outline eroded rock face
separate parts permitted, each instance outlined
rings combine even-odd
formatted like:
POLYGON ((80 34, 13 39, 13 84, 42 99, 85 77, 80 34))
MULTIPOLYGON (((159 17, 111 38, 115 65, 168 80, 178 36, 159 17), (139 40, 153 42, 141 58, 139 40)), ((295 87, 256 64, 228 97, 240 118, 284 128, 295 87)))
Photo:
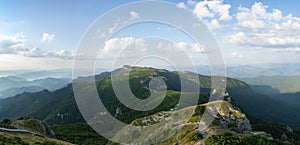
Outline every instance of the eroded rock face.
POLYGON ((252 131, 252 127, 249 120, 245 117, 246 118, 241 119, 238 123, 238 131, 241 132, 248 131, 252 131))
POLYGON ((293 129, 292 129, 288 126, 285 127, 285 128, 288 132, 293 133, 294 132, 293 129))
POLYGON ((208 112, 218 120, 220 124, 220 127, 231 130, 239 132, 250 131, 252 131, 252 128, 250 122, 246 116, 246 115, 241 112, 239 108, 233 105, 229 102, 225 101, 218 101, 220 102, 216 102, 213 104, 209 104, 206 108, 210 110, 208 112), (221 103, 223 105, 216 105, 217 103, 221 103))
POLYGON ((249 120, 245 117, 241 118, 229 117, 225 116, 221 116, 219 119, 220 125, 222 128, 231 130, 239 132, 250 131, 252 131, 252 127, 249 120))

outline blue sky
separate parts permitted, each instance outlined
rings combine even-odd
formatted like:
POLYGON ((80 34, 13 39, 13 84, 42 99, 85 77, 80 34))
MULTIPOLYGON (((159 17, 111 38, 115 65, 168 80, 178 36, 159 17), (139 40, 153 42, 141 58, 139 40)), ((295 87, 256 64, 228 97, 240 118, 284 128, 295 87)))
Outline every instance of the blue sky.
MULTIPOLYGON (((63 68, 67 66, 72 67, 72 58, 84 33, 95 20, 106 12, 117 6, 133 1, 120 0, 116 1, 106 0, 89 1, 79 0, 43 0, 45 1, 31 0, 22 1, 14 0, 2 0, 0 3, 0 69, 50 69, 63 68), (14 50, 6 50, 12 48, 14 50)), ((231 64, 242 64, 275 63, 297 63, 300 52, 296 43, 300 35, 300 26, 300 11, 298 7, 300 5, 300 1, 294 0, 279 1, 261 0, 254 1, 250 0, 224 0, 217 4, 218 8, 209 7, 209 2, 186 0, 168 1, 186 8, 207 25, 215 36, 218 42, 226 63, 231 64), (252 16, 256 12, 250 10, 256 4, 256 6, 264 9, 266 13, 256 16, 252 16), (273 17, 274 9, 280 10, 281 15, 277 18, 273 17), (226 5, 231 7, 228 10, 228 15, 221 19, 221 15, 226 13, 226 5), (243 12, 248 14, 246 17, 239 19, 236 17, 243 12), (203 7, 209 11, 208 15, 202 15, 203 7), (223 5, 225 10, 217 12, 223 5), (256 24, 251 25, 247 19, 249 19, 256 24), (263 41, 262 37, 270 38, 263 41), (260 42, 252 42, 256 40, 260 42)), ((174 29, 158 24, 144 24, 131 27, 115 35, 114 37, 132 37, 137 40, 140 37, 150 35, 168 36, 177 43, 183 41, 190 43, 187 38, 174 29)))

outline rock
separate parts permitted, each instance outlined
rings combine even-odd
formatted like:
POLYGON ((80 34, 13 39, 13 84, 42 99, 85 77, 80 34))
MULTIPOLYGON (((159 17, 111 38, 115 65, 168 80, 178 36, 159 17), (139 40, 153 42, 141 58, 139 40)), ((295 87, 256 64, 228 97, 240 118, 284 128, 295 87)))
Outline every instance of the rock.
POLYGON ((293 133, 293 131, 289 126, 285 126, 285 128, 288 132, 293 133))
POLYGON ((250 131, 252 130, 252 127, 249 120, 246 118, 243 119, 238 122, 238 130, 239 132, 250 131))
POLYGON ((282 140, 287 140, 288 138, 284 132, 281 137, 282 140))
POLYGON ((269 140, 273 140, 273 137, 269 134, 265 133, 267 132, 259 131, 252 131, 254 132, 249 132, 253 135, 263 137, 269 140))
POLYGON ((119 116, 122 115, 122 112, 120 107, 119 106, 116 110, 115 118, 116 117, 119 115, 119 116))

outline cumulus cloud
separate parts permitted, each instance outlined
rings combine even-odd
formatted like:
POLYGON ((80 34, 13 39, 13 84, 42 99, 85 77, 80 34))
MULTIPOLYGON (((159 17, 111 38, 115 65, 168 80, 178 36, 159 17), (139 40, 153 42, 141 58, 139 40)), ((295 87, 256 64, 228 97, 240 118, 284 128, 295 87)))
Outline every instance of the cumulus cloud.
POLYGON ((173 48, 169 48, 173 51, 186 51, 188 53, 203 53, 205 52, 202 46, 200 45, 202 44, 196 43, 191 43, 193 44, 189 43, 183 42, 177 42, 179 43, 174 43, 172 47, 173 48))
MULTIPOLYGON (((224 4, 222 0, 208 1, 206 0, 197 2, 190 0, 186 3, 194 8, 192 8, 194 14, 198 19, 203 21, 210 30, 219 29, 223 27, 222 23, 219 22, 223 22, 231 20, 232 18, 229 11, 231 7, 231 5, 229 4, 224 4)), ((181 4, 180 2, 178 5, 181 4)))
POLYGON ((284 18, 282 15, 281 11, 277 9, 273 9, 272 12, 268 12, 267 10, 268 8, 269 7, 260 2, 256 2, 250 7, 252 8, 248 8, 240 6, 238 9, 239 11, 236 16, 237 21, 236 25, 242 27, 246 28, 259 29, 271 27, 270 24, 274 25, 274 24, 279 22, 280 21, 284 18))
POLYGON ((0 33, 0 54, 12 54, 16 51, 19 51, 25 49, 25 43, 26 41, 24 33, 21 32, 14 35, 1 35, 0 33))
POLYGON ((212 12, 211 11, 208 7, 207 4, 209 2, 205 1, 200 1, 202 2, 198 2, 195 7, 193 11, 193 12, 198 18, 202 20, 202 19, 207 17, 212 18, 214 17, 214 13, 212 12))
POLYGON ((177 64, 181 66, 192 65, 192 63, 187 63, 188 61, 192 61, 196 60, 198 61, 192 62, 198 64, 206 63, 206 60, 203 54, 206 53, 201 45, 202 44, 195 43, 179 42, 173 43, 168 41, 156 39, 126 37, 124 38, 114 38, 107 40, 102 50, 98 53, 99 63, 97 63, 97 67, 102 67, 121 66, 127 64, 134 65, 135 63, 142 64, 161 65, 165 65, 164 63, 170 64, 168 63, 177 64))
POLYGON ((207 25, 210 30, 216 29, 220 29, 222 27, 218 20, 216 19, 212 19, 209 23, 208 21, 208 25, 207 25))
POLYGON ((54 40, 55 36, 55 34, 44 33, 43 32, 41 41, 44 42, 50 42, 54 40))
POLYGON ((125 38, 114 38, 110 39, 106 42, 104 47, 100 52, 100 57, 105 58, 110 58, 110 57, 112 58, 117 54, 121 52, 123 48, 124 49, 127 46, 135 42, 136 40, 132 37, 127 37, 125 38))
POLYGON ((223 4, 223 1, 208 1, 208 3, 207 4, 210 9, 215 13, 219 15, 219 19, 222 20, 230 20, 232 18, 229 13, 229 8, 230 10, 231 6, 230 4, 223 4))
POLYGON ((267 47, 280 48, 295 47, 300 40, 299 38, 300 34, 300 18, 295 17, 291 14, 284 16, 279 9, 275 9, 269 10, 269 6, 265 5, 261 2, 256 2, 249 8, 240 6, 236 15, 236 20, 237 20, 235 24, 237 31, 233 33, 226 37, 226 40, 231 43, 236 43, 234 44, 242 45, 258 47, 267 47))
POLYGON ((281 49, 272 49, 273 52, 281 52, 279 53, 284 52, 293 52, 300 53, 300 48, 296 47, 297 48, 293 48, 281 49))
POLYGON ((52 58, 65 59, 69 59, 73 58, 74 54, 75 53, 71 51, 59 50, 50 50, 46 51, 41 49, 37 47, 30 48, 25 44, 26 40, 24 33, 18 33, 14 35, 0 35, 0 54, 20 55, 23 56, 27 57, 42 58, 52 58))
POLYGON ((188 0, 187 3, 188 5, 193 6, 198 2, 192 0, 188 0))
POLYGON ((50 58, 67 59, 72 59, 74 56, 75 55, 73 51, 60 50, 44 51, 37 47, 35 47, 31 49, 26 49, 28 50, 24 51, 17 52, 17 54, 22 55, 27 57, 42 58, 50 58))
POLYGON ((229 8, 230 10, 231 6, 230 4, 223 4, 223 1, 215 0, 217 1, 201 1, 197 3, 196 4, 194 9, 193 12, 199 19, 202 19, 207 17, 210 18, 215 18, 217 14, 219 20, 229 20, 232 18, 229 13, 229 8))
POLYGON ((243 45, 255 47, 283 47, 281 48, 290 47, 294 47, 299 41, 300 43, 300 38, 299 36, 291 35, 286 35, 271 33, 251 33, 241 32, 237 32, 228 36, 228 42, 234 43, 239 45, 243 45))
POLYGON ((127 19, 123 21, 119 21, 119 20, 113 24, 113 25, 109 27, 104 29, 102 28, 97 30, 97 34, 99 37, 100 38, 104 38, 114 33, 118 28, 124 24, 128 24, 131 21, 133 21, 139 18, 140 18, 140 17, 139 13, 134 11, 131 11, 130 10, 129 15, 128 19, 127 19))
POLYGON ((130 14, 130 20, 134 20, 138 18, 139 18, 139 14, 137 12, 133 11, 131 11, 130 14))
POLYGON ((97 34, 98 34, 100 38, 104 38, 108 36, 109 35, 113 34, 114 30, 115 32, 119 26, 118 22, 117 24, 116 22, 115 24, 107 29, 107 33, 105 30, 103 33, 103 31, 99 29, 97 30, 97 34))
POLYGON ((177 7, 180 8, 186 8, 185 4, 182 2, 181 2, 177 4, 177 7))
POLYGON ((202 20, 207 26, 210 30, 214 30, 218 29, 227 28, 227 34, 223 37, 226 42, 232 43, 244 46, 257 47, 269 47, 278 48, 295 47, 299 41, 300 31, 300 18, 296 17, 291 14, 285 15, 279 9, 271 8, 261 2, 255 2, 249 7, 239 6, 236 13, 231 15, 229 9, 230 11, 231 5, 229 4, 225 4, 222 0, 208 1, 206 0, 197 2, 190 0, 186 2, 192 7, 193 12, 198 19, 202 20), (229 23, 225 24, 226 20, 232 22, 231 24, 229 23), (234 17, 234 21, 230 21, 234 17))
MULTIPOLYGON (((130 45, 134 45, 135 48, 139 50, 135 52, 145 52, 149 51, 155 48, 149 48, 146 41, 142 38, 136 39, 132 37, 127 37, 125 38, 114 38, 110 39, 106 42, 104 47, 100 52, 99 57, 108 59, 109 58, 114 58, 119 54, 127 47, 130 45)), ((155 49, 159 49, 162 52, 181 52, 185 51, 191 54, 196 53, 204 53, 204 50, 200 44, 196 43, 191 44, 186 42, 179 42, 177 43, 173 43, 172 45, 168 44, 160 43, 157 45, 155 49)))

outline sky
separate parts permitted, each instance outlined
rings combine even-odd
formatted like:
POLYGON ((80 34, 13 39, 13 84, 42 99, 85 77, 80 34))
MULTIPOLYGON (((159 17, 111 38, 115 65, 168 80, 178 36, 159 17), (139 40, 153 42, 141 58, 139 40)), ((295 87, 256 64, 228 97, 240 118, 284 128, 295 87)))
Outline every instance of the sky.
MULTIPOLYGON (((135 1, 121 0, 116 1, 106 0, 85 1, 83 0, 43 0, 45 1, 31 0, 22 1, 14 0, 2 0, 0 3, 0 70, 33 69, 51 69, 72 68, 74 55, 76 55, 77 49, 85 33, 94 22, 101 16, 118 6, 135 1)), ((222 0, 218 1, 186 0, 166 1, 174 3, 177 7, 189 10, 192 16, 199 20, 199 23, 204 23, 214 36, 223 55, 224 61, 227 65, 237 65, 271 63, 299 63, 300 53, 300 49, 297 43, 300 42, 300 11, 298 7, 300 5, 300 1, 296 0, 277 1, 263 0, 222 0)), ((174 43, 174 49, 180 48, 188 50, 191 58, 195 60, 200 64, 207 64, 204 59, 205 51, 182 32, 173 27, 158 23, 143 23, 129 26, 114 34, 104 47, 102 56, 109 61, 119 53, 122 47, 135 43, 140 43, 141 37, 154 36, 166 38, 174 43)), ((139 12, 132 11, 129 18, 139 18, 139 12)), ((101 67, 109 67, 110 62, 103 61, 101 67)), ((167 13, 164 10, 160 13, 167 13)), ((113 30, 114 25, 109 29, 113 30)))

